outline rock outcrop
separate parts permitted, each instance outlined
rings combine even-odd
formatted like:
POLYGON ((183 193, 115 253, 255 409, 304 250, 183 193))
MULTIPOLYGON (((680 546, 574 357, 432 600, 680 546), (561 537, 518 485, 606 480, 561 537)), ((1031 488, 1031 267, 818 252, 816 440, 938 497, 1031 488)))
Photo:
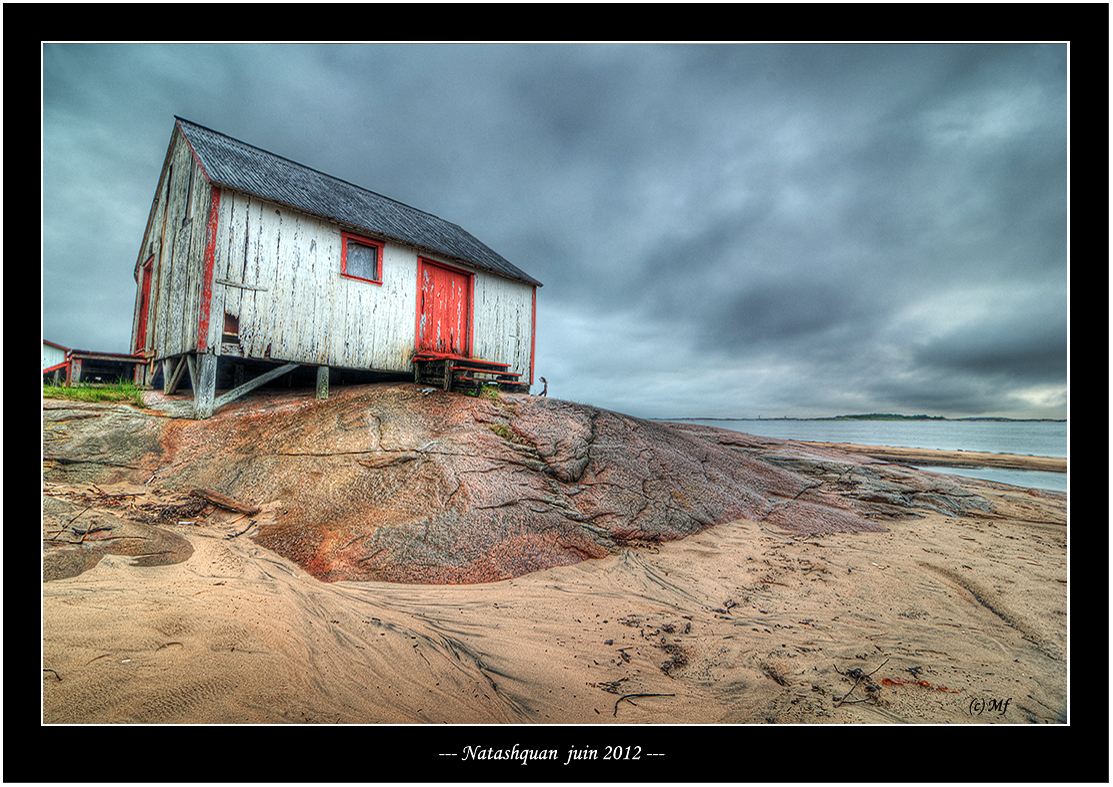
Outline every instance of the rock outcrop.
POLYGON ((678 539, 732 519, 749 518, 798 534, 844 531, 885 531, 884 518, 913 515, 916 505, 948 508, 956 514, 979 501, 956 485, 950 495, 922 474, 847 454, 801 450, 800 444, 754 439, 721 430, 657 423, 551 398, 504 394, 497 398, 472 397, 403 384, 358 386, 333 391, 326 402, 300 392, 261 392, 202 421, 167 417, 159 395, 151 394, 152 409, 56 402, 44 403, 44 452, 47 482, 129 482, 166 495, 204 487, 275 512, 249 533, 256 542, 296 562, 319 579, 456 584, 494 581, 609 554, 620 547, 678 539))

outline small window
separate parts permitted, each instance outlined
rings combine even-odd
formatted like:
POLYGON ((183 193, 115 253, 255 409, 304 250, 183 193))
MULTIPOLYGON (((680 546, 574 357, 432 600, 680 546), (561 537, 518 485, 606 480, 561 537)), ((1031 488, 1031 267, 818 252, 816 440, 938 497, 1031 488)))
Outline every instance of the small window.
POLYGON ((239 344, 239 324, 238 317, 227 312, 224 313, 224 324, 222 332, 222 343, 228 343, 239 344))
POLYGON ((378 284, 382 283, 381 271, 382 243, 342 232, 343 243, 342 258, 342 274, 347 277, 363 280, 378 284))

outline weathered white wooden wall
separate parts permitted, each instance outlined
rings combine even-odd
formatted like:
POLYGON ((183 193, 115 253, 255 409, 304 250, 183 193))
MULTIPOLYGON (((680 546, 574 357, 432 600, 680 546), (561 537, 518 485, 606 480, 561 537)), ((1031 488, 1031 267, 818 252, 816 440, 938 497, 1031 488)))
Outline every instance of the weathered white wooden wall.
MULTIPOLYGON (((381 285, 341 276, 341 226, 236 191, 221 190, 218 206, 207 336, 199 336, 205 266, 205 248, 212 190, 179 133, 174 133, 137 266, 154 256, 146 346, 155 360, 210 347, 225 355, 382 371, 410 372, 415 343, 418 282, 418 250, 386 241, 383 252, 381 285), (238 343, 221 342, 226 313, 238 322, 238 343)), ((473 273, 472 353, 478 358, 508 364, 529 383, 533 322, 533 286, 473 269, 454 260, 422 252, 424 256, 473 273)), ((138 285, 132 344, 139 322, 138 285)))
POLYGON ((225 313, 238 320, 239 345, 223 344, 221 353, 340 367, 408 371, 414 344, 416 300, 416 254, 388 242, 383 252, 382 285, 341 276, 341 230, 337 225, 244 194, 225 192, 220 205, 209 341, 219 345, 225 313))
MULTIPOLYGON (((156 359, 196 350, 203 278, 204 248, 211 190, 179 133, 175 132, 163 170, 136 268, 153 257, 146 349, 151 351, 156 359)), ((140 271, 137 292, 132 337, 133 349, 140 318, 139 311, 142 276, 140 271)), ((146 348, 134 348, 141 353, 146 348)))
MULTIPOLYGON (((416 342, 418 250, 387 241, 383 248, 382 285, 341 276, 342 229, 333 223, 246 195, 225 191, 220 202, 209 341, 219 345, 226 312, 238 322, 239 344, 221 344, 221 354, 362 369, 409 372, 416 342)), ((533 287, 462 266, 459 262, 425 254, 421 255, 474 272, 473 355, 512 366, 512 370, 528 377, 531 365, 533 287)))
POLYGON ((521 382, 530 383, 533 330, 534 289, 532 285, 480 272, 474 279, 473 318, 473 356, 494 362, 510 364, 511 371, 522 375, 521 382))

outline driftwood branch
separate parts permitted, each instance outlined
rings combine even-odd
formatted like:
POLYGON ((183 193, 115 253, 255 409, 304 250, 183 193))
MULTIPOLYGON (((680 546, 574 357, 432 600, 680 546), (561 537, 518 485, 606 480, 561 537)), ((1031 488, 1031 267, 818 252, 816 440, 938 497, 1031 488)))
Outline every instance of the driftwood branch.
POLYGON ((222 508, 239 513, 249 515, 253 515, 259 513, 259 508, 214 491, 206 489, 194 489, 191 494, 207 501, 222 508))

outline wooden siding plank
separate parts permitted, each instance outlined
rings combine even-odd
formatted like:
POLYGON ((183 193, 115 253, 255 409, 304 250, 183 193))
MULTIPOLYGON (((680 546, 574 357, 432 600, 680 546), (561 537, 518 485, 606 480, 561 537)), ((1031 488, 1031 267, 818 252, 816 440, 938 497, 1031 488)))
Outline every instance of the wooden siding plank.
MULTIPOLYGON (((262 358, 267 349, 270 332, 270 319, 269 308, 273 293, 274 281, 261 277, 258 239, 253 236, 256 229, 262 223, 263 204, 237 193, 236 198, 236 209, 232 218, 234 235, 233 241, 234 261, 238 268, 239 280, 246 284, 266 288, 241 292, 239 303, 240 341, 245 355, 262 358)), ((230 278, 236 278, 230 270, 230 278)))
POLYGON ((377 331, 381 336, 378 346, 378 357, 382 369, 408 370, 416 344, 415 321, 418 299, 416 287, 418 262, 418 256, 415 250, 387 242, 384 248, 384 265, 383 286, 377 296, 383 306, 377 310, 376 319, 383 324, 377 331))
POLYGON ((258 280, 272 282, 272 289, 264 293, 255 291, 255 315, 260 334, 258 338, 259 354, 255 357, 270 358, 280 345, 279 336, 282 324, 281 301, 284 291, 277 254, 279 250, 277 246, 274 228, 273 207, 261 201, 253 201, 252 217, 255 221, 248 236, 249 261, 255 268, 258 280))
MULTIPOLYGON (((154 209, 157 215, 152 224, 152 236, 148 241, 154 257, 154 290, 151 316, 148 331, 152 332, 153 346, 157 355, 170 355, 168 348, 168 312, 170 308, 171 272, 165 239, 165 227, 168 204, 168 188, 166 180, 171 170, 163 169, 157 204, 154 209)), ((168 155, 168 162, 172 160, 172 155, 168 155)))
POLYGON ((323 337, 315 331, 317 302, 320 289, 311 252, 314 231, 312 219, 292 211, 283 211, 283 232, 281 242, 287 250, 283 257, 291 261, 291 314, 292 342, 290 357, 319 362, 321 349, 325 342, 323 337))
MULTIPOLYGON (((230 233, 226 228, 231 216, 234 200, 232 192, 224 192, 219 207, 218 234, 214 248, 212 297, 210 319, 225 323, 225 314, 230 314, 238 318, 240 301, 242 297, 241 291, 234 286, 237 282, 229 278, 229 270, 231 266, 230 233)), ((221 343, 220 354, 224 354, 222 330, 218 339, 221 343)))
POLYGON ((262 224, 260 228, 260 262, 267 274, 273 277, 275 282, 274 296, 272 300, 273 328, 271 336, 271 358, 290 359, 287 350, 290 327, 287 321, 291 313, 290 300, 292 293, 291 279, 293 275, 289 259, 285 260, 281 257, 286 251, 281 244, 281 211, 270 204, 264 206, 262 224))
POLYGON ((313 262, 314 280, 319 292, 317 306, 320 332, 324 335, 323 356, 320 362, 333 366, 350 366, 345 355, 342 326, 346 319, 346 311, 339 274, 341 262, 340 234, 324 222, 316 222, 309 254, 313 262))
MULTIPOLYGON (((146 254, 140 264, 144 264, 147 260, 151 260, 150 277, 147 294, 148 302, 145 328, 148 346, 152 347, 156 352, 160 346, 156 337, 156 323, 158 314, 159 278, 159 264, 158 255, 160 251, 155 242, 160 207, 161 179, 160 187, 152 206, 141 248, 146 254)), ((131 346, 135 348, 140 322, 140 301, 142 297, 142 274, 137 280, 137 292, 131 339, 131 346)))
MULTIPOLYGON (((299 218, 298 242, 303 247, 302 262, 308 274, 308 288, 313 294, 305 300, 310 303, 310 310, 307 315, 305 330, 312 339, 312 352, 317 363, 327 363, 330 340, 329 331, 331 316, 330 287, 321 285, 323 278, 318 267, 318 259, 315 222, 307 221, 306 218, 299 218)), ((327 394, 327 376, 326 378, 326 396, 327 394)))

